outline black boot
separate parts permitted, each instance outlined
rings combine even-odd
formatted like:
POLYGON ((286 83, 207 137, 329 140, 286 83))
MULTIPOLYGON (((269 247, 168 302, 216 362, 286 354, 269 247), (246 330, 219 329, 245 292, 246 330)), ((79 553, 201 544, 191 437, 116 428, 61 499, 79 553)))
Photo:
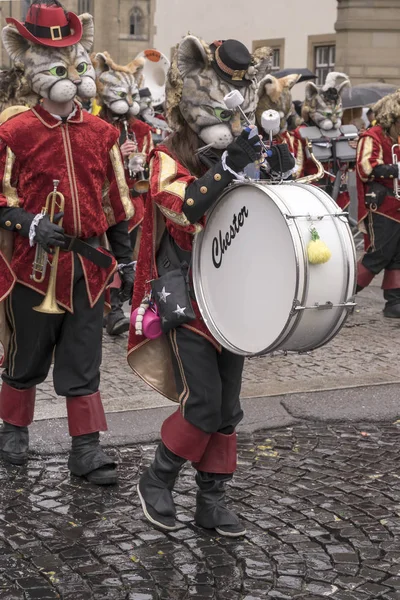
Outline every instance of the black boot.
POLYGON ((111 288, 111 310, 107 317, 107 321, 106 330, 109 335, 114 336, 119 335, 129 330, 130 321, 125 315, 122 308, 123 304, 119 298, 118 294, 119 290, 116 288, 111 288))
POLYGON ((4 422, 2 427, 0 430, 0 452, 2 457, 11 464, 16 465, 22 465, 28 460, 29 440, 29 436, 28 427, 20 427, 4 422))
POLYGON ((240 521, 236 514, 229 510, 226 506, 226 499, 225 482, 230 481, 234 475, 230 474, 216 474, 197 471, 196 476, 196 482, 199 488, 197 495, 197 502, 195 516, 195 521, 197 525, 207 529, 214 529, 221 535, 229 537, 238 537, 246 534, 246 529, 240 521))
POLYGON ((172 490, 179 472, 186 461, 186 459, 180 457, 169 451, 162 441, 157 448, 154 460, 151 466, 142 474, 137 488, 144 514, 148 521, 164 530, 174 530, 176 526, 176 511, 172 496, 172 490))
POLYGON ((117 466, 113 459, 106 455, 100 445, 99 438, 99 432, 72 437, 72 445, 68 462, 68 467, 72 475, 86 478, 89 482, 99 485, 111 485, 116 484, 118 480, 117 473, 117 466))
POLYGON ((386 318, 400 318, 400 289, 394 288, 396 289, 384 289, 384 296, 386 303, 383 313, 386 318))

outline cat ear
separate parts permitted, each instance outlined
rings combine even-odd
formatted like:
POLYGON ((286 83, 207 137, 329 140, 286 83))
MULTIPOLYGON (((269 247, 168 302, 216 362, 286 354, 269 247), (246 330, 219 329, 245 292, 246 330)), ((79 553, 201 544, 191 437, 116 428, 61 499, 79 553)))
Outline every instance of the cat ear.
POLYGON ((87 13, 82 14, 78 17, 82 23, 83 29, 82 37, 80 41, 81 44, 88 53, 93 48, 94 38, 94 21, 93 16, 87 13))
POLYGON ((12 25, 8 25, 2 29, 2 36, 3 44, 8 54, 16 67, 23 68, 24 66, 24 56, 29 48, 29 42, 24 38, 20 34, 16 28, 12 25))
POLYGON ((271 65, 271 60, 272 52, 271 48, 267 47, 262 47, 256 49, 252 55, 252 66, 249 67, 248 72, 248 78, 251 79, 255 78, 256 82, 261 82, 262 80, 270 69, 271 65))
POLYGON ((280 91, 278 81, 273 75, 269 74, 261 81, 258 94, 260 98, 265 94, 270 97, 272 101, 279 95, 280 91))
POLYGON ((95 69, 96 75, 96 76, 100 76, 103 73, 110 70, 110 69, 108 65, 108 58, 105 53, 96 53, 92 59, 92 62, 95 69))
POLYGON ((291 74, 279 79, 282 86, 282 88, 288 88, 290 91, 294 85, 298 82, 301 76, 300 74, 291 74))
POLYGON ((209 60, 206 51, 199 38, 188 34, 179 44, 177 50, 177 66, 182 78, 185 78, 191 71, 206 68, 209 66, 209 60))
POLYGON ((327 75, 325 83, 322 89, 323 91, 327 91, 330 88, 335 88, 339 95, 346 87, 350 87, 350 80, 348 76, 344 73, 338 72, 331 72, 327 75))
POLYGON ((312 82, 308 82, 306 85, 305 93, 306 99, 310 101, 311 100, 317 96, 319 92, 318 87, 312 82))

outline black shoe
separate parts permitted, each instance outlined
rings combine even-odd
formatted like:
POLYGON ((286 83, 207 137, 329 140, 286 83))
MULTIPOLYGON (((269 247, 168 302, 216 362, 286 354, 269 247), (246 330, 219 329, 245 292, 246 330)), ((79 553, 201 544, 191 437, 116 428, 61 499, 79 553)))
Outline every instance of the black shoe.
POLYGON ((167 449, 165 445, 161 442, 157 448, 154 460, 151 466, 142 474, 137 487, 138 494, 141 502, 144 514, 148 521, 162 529, 170 531, 176 529, 176 511, 172 496, 172 490, 179 472, 186 460, 174 454, 167 449))
POLYGON ((68 467, 71 473, 76 476, 83 477, 93 484, 100 485, 115 485, 118 481, 117 466, 113 459, 106 455, 100 445, 99 438, 99 432, 78 436, 72 438, 72 446, 69 457, 68 463, 68 467))
POLYGON ((110 312, 107 317, 106 332, 111 336, 116 336, 129 331, 130 321, 125 315, 121 308, 120 310, 110 312))
POLYGON ((387 304, 384 309, 383 312, 384 317, 389 318, 400 318, 400 304, 396 304, 390 305, 387 304))
POLYGON ((226 506, 226 499, 225 482, 232 479, 232 475, 226 475, 206 473, 197 470, 196 477, 196 482, 199 488, 196 499, 196 504, 195 521, 197 525, 207 529, 214 529, 221 535, 228 537, 238 537, 242 536, 246 533, 246 529, 240 521, 236 514, 229 510, 226 506))
POLYGON ((4 422, 2 427, 0 430, 0 453, 4 460, 13 465, 21 465, 25 464, 28 458, 29 442, 29 433, 27 427, 20 427, 4 422))

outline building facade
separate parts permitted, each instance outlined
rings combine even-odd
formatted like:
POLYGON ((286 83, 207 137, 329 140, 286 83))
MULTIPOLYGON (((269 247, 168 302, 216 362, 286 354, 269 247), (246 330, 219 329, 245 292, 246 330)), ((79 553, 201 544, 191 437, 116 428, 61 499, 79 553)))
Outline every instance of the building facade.
MULTIPOLYGON (((108 51, 116 62, 125 64, 136 57, 138 53, 154 46, 155 0, 62 0, 62 4, 68 9, 79 14, 88 12, 95 17, 95 38, 94 51, 108 51)), ((23 21, 30 4, 30 0, 12 0, 0 2, 0 21, 2 27, 6 24, 5 20, 7 16, 12 16, 23 21)), ((3 48, 0 50, 0 64, 3 68, 9 66, 9 60, 3 48)))
MULTIPOLYGON (((307 67, 317 74, 317 83, 322 83, 329 71, 338 70, 348 73, 353 83, 382 80, 389 83, 400 84, 400 0, 301 0, 262 0, 253 7, 244 0, 200 0, 109 0, 63 0, 64 7, 77 13, 90 12, 95 17, 95 51, 108 50, 115 61, 125 65, 141 51, 154 47, 170 58, 174 45, 185 35, 190 32, 210 42, 216 39, 236 38, 242 40, 251 50, 267 44, 273 51, 272 72, 287 68, 307 67)), ((6 17, 11 15, 23 20, 31 0, 2 0, 0 4, 0 24, 4 26, 6 17)), ((294 98, 304 98, 304 84, 299 84, 293 90, 294 98)), ((9 60, 3 48, 0 49, 0 66, 9 67, 9 60)))

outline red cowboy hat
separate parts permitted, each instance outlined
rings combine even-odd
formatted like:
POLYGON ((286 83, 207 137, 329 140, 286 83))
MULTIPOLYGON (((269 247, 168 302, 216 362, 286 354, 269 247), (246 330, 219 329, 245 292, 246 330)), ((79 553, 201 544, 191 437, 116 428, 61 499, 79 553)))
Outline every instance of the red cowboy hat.
POLYGON ((27 14, 25 24, 22 23, 11 17, 6 19, 7 23, 11 23, 15 25, 21 35, 26 39, 36 44, 53 47, 67 47, 78 43, 82 37, 82 24, 79 18, 76 14, 69 12, 66 16, 63 8, 58 6, 50 6, 43 4, 36 4, 31 6, 27 14))

